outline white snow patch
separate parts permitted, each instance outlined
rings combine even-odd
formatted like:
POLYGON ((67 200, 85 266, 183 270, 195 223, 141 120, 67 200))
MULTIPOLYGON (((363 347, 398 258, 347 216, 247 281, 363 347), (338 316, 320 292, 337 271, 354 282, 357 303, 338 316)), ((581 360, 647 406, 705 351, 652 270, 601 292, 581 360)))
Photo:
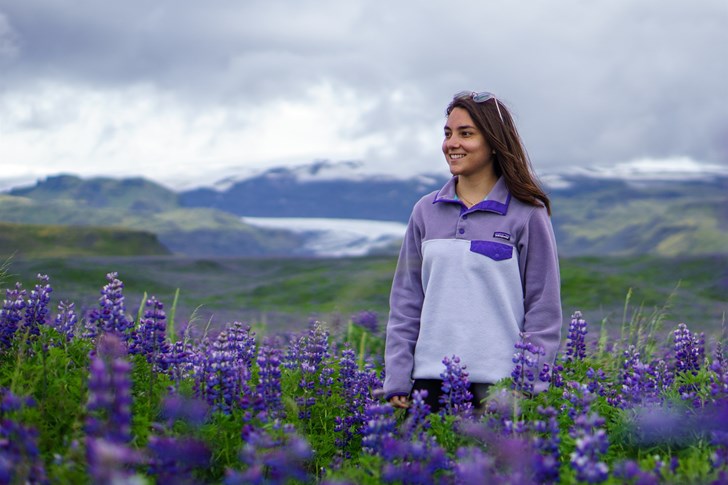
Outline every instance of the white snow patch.
POLYGON ((360 256, 368 254, 374 250, 383 248, 402 239, 405 233, 406 225, 401 223, 395 222, 353 219, 314 218, 278 218, 242 217, 243 222, 257 227, 288 230, 292 232, 301 234, 304 238, 304 249, 317 256, 339 257, 348 256, 360 256))

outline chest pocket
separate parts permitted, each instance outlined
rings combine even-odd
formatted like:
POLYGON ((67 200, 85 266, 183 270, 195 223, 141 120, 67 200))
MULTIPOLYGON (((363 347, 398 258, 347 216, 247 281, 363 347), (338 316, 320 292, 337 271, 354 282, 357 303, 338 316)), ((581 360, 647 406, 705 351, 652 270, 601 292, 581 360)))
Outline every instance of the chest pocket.
POLYGON ((509 245, 497 242, 477 240, 472 240, 470 247, 470 251, 487 256, 488 257, 495 261, 499 261, 511 259, 513 255, 513 247, 509 245))

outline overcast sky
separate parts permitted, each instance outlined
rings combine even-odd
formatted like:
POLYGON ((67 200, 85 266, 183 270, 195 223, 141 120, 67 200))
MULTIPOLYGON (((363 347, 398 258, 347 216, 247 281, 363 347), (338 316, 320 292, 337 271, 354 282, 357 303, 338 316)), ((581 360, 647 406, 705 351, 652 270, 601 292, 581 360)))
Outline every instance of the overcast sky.
POLYGON ((724 0, 646 0, 420 1, 172 0, 107 2, 95 0, 0 0, 0 178, 29 178, 64 172, 84 175, 141 175, 170 184, 182 179, 202 181, 227 172, 306 163, 316 159, 361 160, 369 171, 401 174, 447 171, 440 150, 445 108, 453 93, 465 89, 493 91, 512 109, 533 162, 539 172, 576 166, 611 165, 643 159, 676 159, 722 167, 728 166, 728 2, 724 0))

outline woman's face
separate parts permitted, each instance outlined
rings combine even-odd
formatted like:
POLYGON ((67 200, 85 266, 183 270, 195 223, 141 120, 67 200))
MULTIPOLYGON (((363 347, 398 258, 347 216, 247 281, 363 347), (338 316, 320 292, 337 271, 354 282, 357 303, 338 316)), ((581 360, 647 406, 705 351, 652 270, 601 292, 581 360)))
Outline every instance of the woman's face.
POLYGON ((442 146, 443 153, 450 168, 451 174, 466 177, 481 175, 493 169, 492 164, 492 150, 482 133, 478 129, 469 114, 465 109, 457 107, 451 111, 444 128, 445 137, 442 146))

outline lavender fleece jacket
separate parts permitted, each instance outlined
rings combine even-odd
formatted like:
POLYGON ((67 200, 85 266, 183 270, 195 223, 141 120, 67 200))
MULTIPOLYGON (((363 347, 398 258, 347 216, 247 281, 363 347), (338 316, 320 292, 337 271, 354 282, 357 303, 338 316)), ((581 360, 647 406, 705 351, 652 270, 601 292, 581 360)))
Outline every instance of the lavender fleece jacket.
MULTIPOLYGON (((444 369, 442 361, 445 356, 459 355, 473 383, 492 383, 509 376, 513 366, 514 344, 522 337, 547 351, 541 362, 553 363, 560 342, 562 322, 558 257, 552 226, 545 207, 526 204, 512 197, 502 176, 485 200, 468 209, 457 199, 455 188, 457 178, 453 177, 441 190, 424 196, 414 207, 401 249, 390 296, 390 312, 386 336, 384 393, 388 397, 410 394, 413 379, 439 379, 444 369)), ((544 390, 548 385, 536 382, 536 391, 544 390)))

